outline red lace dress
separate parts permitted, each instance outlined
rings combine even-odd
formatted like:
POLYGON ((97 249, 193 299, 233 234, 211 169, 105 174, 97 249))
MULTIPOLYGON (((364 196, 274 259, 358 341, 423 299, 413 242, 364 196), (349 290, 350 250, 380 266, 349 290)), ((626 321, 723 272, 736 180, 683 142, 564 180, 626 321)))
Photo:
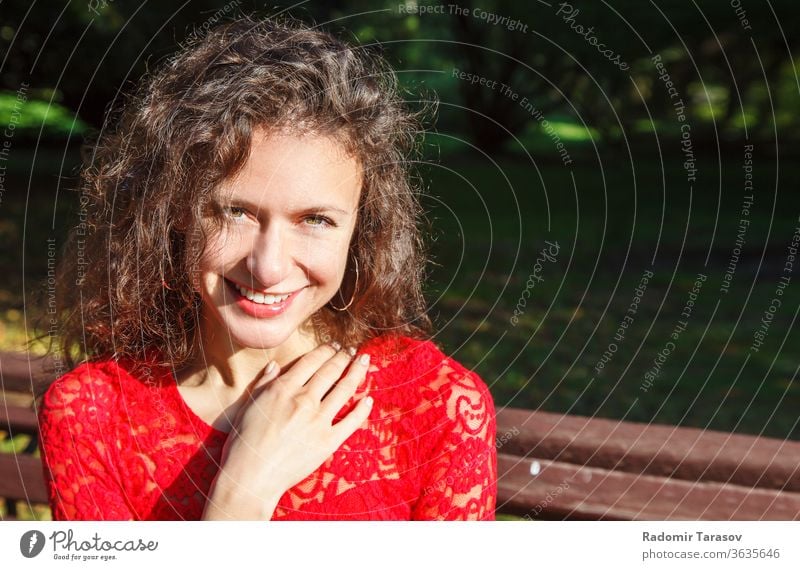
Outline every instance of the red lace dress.
MULTIPOLYGON (((336 418, 344 417, 367 387, 375 402, 366 426, 356 431, 319 469, 282 495, 271 520, 494 520, 497 478, 495 439, 496 432, 494 402, 483 380, 444 354, 432 342, 387 335, 364 342, 359 351, 372 354, 370 371, 357 393, 336 418)), ((209 426, 185 404, 172 373, 150 366, 145 378, 132 376, 125 361, 106 360, 83 364, 57 380, 46 392, 39 414, 44 469, 54 520, 198 520, 202 515, 212 481, 219 469, 222 448, 228 434, 209 426)))

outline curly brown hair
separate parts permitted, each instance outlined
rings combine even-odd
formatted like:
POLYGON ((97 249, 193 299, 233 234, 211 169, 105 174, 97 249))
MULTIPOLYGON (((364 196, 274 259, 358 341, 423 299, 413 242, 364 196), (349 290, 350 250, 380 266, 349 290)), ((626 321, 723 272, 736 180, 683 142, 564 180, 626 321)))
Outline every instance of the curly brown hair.
POLYGON ((59 267, 58 292, 61 355, 70 368, 85 358, 128 358, 137 363, 151 356, 153 348, 163 356, 161 365, 179 367, 190 358, 197 339, 200 298, 190 283, 206 244, 200 221, 222 182, 236 175, 247 160, 254 130, 283 128, 335 137, 359 162, 364 174, 358 216, 350 247, 350 260, 340 290, 333 300, 339 308, 354 298, 347 312, 337 312, 327 305, 313 315, 311 324, 321 340, 336 339, 347 347, 388 332, 425 339, 433 330, 422 291, 426 268, 420 221, 424 220, 409 168, 417 144, 421 112, 411 112, 399 95, 395 74, 382 57, 293 19, 260 19, 244 16, 215 28, 182 49, 142 83, 140 89, 125 104, 115 128, 101 132, 80 178, 80 222, 70 235, 59 267), (358 264, 357 284, 352 266, 358 264))

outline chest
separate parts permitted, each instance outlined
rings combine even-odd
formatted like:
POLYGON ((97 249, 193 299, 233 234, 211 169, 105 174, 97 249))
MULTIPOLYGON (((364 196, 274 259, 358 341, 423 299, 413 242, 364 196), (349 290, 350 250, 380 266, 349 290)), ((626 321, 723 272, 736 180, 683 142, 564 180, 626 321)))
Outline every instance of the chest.
MULTIPOLYGON (((416 446, 414 438, 405 437, 391 417, 371 421, 369 427, 358 430, 316 470, 281 496, 272 520, 409 520, 412 505, 418 500, 420 489, 416 467, 416 446)), ((182 426, 174 425, 172 431, 166 430, 163 438, 153 437, 153 430, 142 433, 129 443, 129 461, 125 461, 124 481, 130 497, 139 502, 137 510, 143 518, 151 520, 196 520, 201 517, 212 483, 218 472, 224 445, 228 435, 218 431, 199 432, 199 426, 190 422, 182 426)))

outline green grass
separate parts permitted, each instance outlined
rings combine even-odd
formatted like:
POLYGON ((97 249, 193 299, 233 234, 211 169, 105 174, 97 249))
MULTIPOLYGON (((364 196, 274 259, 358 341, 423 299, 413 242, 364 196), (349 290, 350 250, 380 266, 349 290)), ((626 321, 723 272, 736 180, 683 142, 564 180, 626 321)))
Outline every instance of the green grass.
MULTIPOLYGON (((736 162, 724 165, 721 200, 714 171, 697 180, 690 205, 688 188, 680 165, 668 165, 663 229, 660 164, 653 161, 637 161, 637 193, 621 158, 619 168, 605 170, 605 192, 598 167, 575 167, 577 195, 565 170, 549 162, 541 166, 542 180, 521 160, 501 164, 502 170, 474 161, 448 165, 455 173, 434 165, 424 175, 430 182, 429 208, 440 230, 435 249, 441 267, 436 268, 434 290, 447 292, 433 310, 442 326, 441 339, 467 366, 474 367, 491 387, 496 404, 574 414, 680 425, 793 439, 800 437, 794 404, 800 395, 795 349, 800 343, 792 319, 800 301, 800 281, 788 287, 763 347, 756 353, 750 350, 754 334, 774 295, 800 208, 798 197, 779 192, 773 217, 774 183, 766 169, 759 172, 761 192, 751 212, 744 254, 737 267, 730 293, 719 292, 736 237, 741 205, 741 176, 736 162), (646 392, 640 388, 656 356, 668 342, 699 271, 708 276, 687 326, 653 386, 646 392), (597 375, 593 369, 612 340, 633 296, 634 287, 656 253, 655 273, 633 322, 609 364, 597 375), (546 264, 517 327, 509 322, 538 254, 547 239, 557 240, 562 247, 557 263, 546 264), (765 261, 757 278, 754 272, 764 249, 765 261)), ((791 187, 798 169, 790 167, 778 187, 791 187)))

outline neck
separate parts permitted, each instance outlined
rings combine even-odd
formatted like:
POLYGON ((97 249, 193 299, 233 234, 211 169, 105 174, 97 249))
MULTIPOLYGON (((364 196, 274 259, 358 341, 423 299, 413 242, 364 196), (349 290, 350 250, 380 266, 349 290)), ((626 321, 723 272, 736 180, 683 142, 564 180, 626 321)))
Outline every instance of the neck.
POLYGON ((216 326, 202 326, 203 336, 192 360, 179 374, 179 384, 189 386, 198 386, 205 385, 216 388, 228 388, 241 391, 263 374, 268 363, 273 360, 277 362, 281 373, 285 372, 303 355, 320 344, 312 332, 298 329, 279 346, 268 348, 249 348, 238 345, 216 326))

